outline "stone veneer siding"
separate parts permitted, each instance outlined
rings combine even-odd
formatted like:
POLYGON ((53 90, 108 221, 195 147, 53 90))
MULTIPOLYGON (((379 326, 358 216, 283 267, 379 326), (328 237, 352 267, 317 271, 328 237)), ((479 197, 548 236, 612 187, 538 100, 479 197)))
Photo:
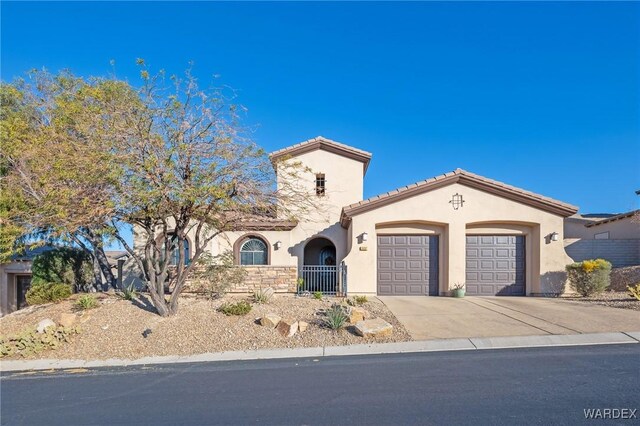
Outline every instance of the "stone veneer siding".
POLYGON ((257 289, 262 288, 271 287, 277 292, 296 292, 298 274, 296 266, 243 266, 246 272, 246 276, 243 284, 231 288, 228 292, 245 293, 250 293, 257 289))

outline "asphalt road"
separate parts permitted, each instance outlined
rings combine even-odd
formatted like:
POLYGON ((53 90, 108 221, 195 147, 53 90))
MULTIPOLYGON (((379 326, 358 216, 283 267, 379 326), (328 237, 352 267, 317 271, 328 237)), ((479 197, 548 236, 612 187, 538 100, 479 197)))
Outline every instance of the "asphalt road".
POLYGON ((574 424, 599 422, 585 419, 583 409, 625 408, 638 410, 635 419, 617 421, 622 424, 640 424, 640 344, 629 345, 470 351, 285 360, 273 360, 171 365, 149 367, 102 369, 85 371, 3 375, 0 382, 0 424, 5 425, 89 425, 152 424, 156 425, 259 424, 291 425, 462 424, 574 424))

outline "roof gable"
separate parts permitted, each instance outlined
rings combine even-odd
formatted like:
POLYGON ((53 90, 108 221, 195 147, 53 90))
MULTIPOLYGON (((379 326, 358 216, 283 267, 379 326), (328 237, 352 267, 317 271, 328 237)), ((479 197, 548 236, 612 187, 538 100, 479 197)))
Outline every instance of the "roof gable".
POLYGON ((363 163, 363 174, 366 173, 372 154, 368 152, 319 136, 318 137, 275 151, 269 154, 270 160, 275 161, 284 157, 289 156, 294 157, 299 155, 317 150, 322 150, 346 157, 363 163))
POLYGON ((341 216, 341 223, 343 227, 347 227, 351 217, 387 205, 445 186, 457 183, 484 191, 546 211, 566 217, 576 213, 578 208, 572 205, 565 203, 528 191, 474 174, 461 169, 456 169, 455 171, 447 173, 382 194, 370 198, 350 205, 343 208, 341 216))

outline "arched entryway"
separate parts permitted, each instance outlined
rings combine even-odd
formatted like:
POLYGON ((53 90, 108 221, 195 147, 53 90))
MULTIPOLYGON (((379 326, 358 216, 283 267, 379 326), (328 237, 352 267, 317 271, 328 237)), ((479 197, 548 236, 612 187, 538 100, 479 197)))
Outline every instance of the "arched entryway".
POLYGON ((335 245, 329 239, 322 237, 310 239, 305 246, 303 264, 301 275, 300 291, 317 292, 321 292, 324 294, 336 294, 338 289, 338 271, 335 245))
POLYGON ((304 251, 304 265, 327 266, 336 266, 336 249, 334 244, 330 240, 321 237, 311 239, 305 246, 304 251))

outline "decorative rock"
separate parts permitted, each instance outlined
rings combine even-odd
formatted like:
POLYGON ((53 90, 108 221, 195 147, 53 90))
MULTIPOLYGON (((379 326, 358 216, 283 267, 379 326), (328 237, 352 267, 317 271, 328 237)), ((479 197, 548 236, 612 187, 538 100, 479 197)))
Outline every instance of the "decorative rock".
POLYGON ((288 318, 284 318, 277 324, 277 329, 283 336, 290 337, 294 335, 298 330, 298 322, 294 319, 288 318))
POLYGON ((360 307, 353 307, 350 309, 349 316, 349 322, 353 324, 358 323, 356 322, 362 321, 368 318, 368 312, 364 309, 360 307))
POLYGON ((263 326, 267 326, 271 328, 276 328, 281 320, 281 317, 277 315, 272 313, 268 313, 260 319, 260 324, 263 326))
POLYGON ((49 319, 45 319, 41 321, 40 321, 37 326, 37 332, 42 334, 43 333, 44 333, 46 329, 52 326, 55 328, 56 324, 53 320, 49 319))
POLYGON ((298 324, 298 328, 300 332, 303 332, 307 330, 309 324, 308 323, 303 321, 299 321, 298 324))
POLYGON ((78 317, 76 314, 70 313, 61 313, 58 322, 58 324, 64 327, 71 327, 76 321, 78 317))
POLYGON ((380 318, 376 318, 372 319, 366 320, 355 323, 355 333, 363 337, 380 336, 387 336, 391 334, 393 329, 393 326, 384 320, 380 318))

